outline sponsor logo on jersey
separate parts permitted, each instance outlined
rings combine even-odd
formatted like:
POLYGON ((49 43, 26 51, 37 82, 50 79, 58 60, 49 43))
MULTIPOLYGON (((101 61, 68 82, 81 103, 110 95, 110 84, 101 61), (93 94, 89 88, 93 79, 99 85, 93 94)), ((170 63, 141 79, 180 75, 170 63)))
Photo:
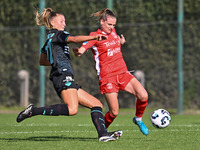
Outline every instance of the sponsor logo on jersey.
POLYGON ((119 47, 112 49, 108 49, 107 52, 107 56, 113 56, 115 54, 120 52, 120 47, 119 47))
POLYGON ((104 45, 107 47, 109 47, 113 45, 120 44, 120 41, 118 40, 113 40, 109 42, 105 42, 104 45))
POLYGON ((65 31, 64 32, 65 34, 69 34, 69 32, 65 31))
POLYGON ((82 45, 86 45, 88 41, 85 41, 85 43, 84 41, 82 45))
POLYGON ((64 84, 67 86, 69 86, 73 83, 69 81, 68 81, 64 84))
POLYGON ((69 82, 70 80, 70 82, 75 80, 70 76, 66 76, 66 79, 63 80, 63 82, 69 82))
POLYGON ((109 49, 107 51, 107 56, 113 56, 113 50, 109 49))
POLYGON ((69 50, 69 46, 65 45, 64 48, 64 53, 69 54, 70 53, 69 50))

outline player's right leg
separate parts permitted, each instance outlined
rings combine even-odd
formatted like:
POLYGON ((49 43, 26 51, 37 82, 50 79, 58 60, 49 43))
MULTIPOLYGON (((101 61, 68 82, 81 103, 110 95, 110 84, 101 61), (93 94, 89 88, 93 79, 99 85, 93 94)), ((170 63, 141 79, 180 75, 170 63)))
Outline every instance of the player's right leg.
POLYGON ((107 132, 105 129, 105 123, 103 114, 102 109, 102 103, 97 99, 88 93, 81 89, 78 90, 78 95, 79 103, 82 105, 91 109, 91 116, 93 123, 96 128, 98 135, 99 141, 107 142, 108 141, 113 141, 117 140, 121 135, 122 137, 123 132, 120 130, 112 132, 107 132))
POLYGON ((114 141, 118 139, 120 138, 118 137, 121 137, 123 133, 121 130, 116 130, 118 131, 108 132, 100 137, 99 136, 99 141, 107 142, 108 141, 114 141))
POLYGON ((107 129, 117 116, 118 115, 119 107, 118 99, 117 96, 118 98, 118 93, 113 92, 111 93, 104 93, 105 98, 107 102, 109 109, 109 110, 105 115, 105 125, 106 129, 107 129))
POLYGON ((120 136, 122 136, 123 132, 120 130, 112 132, 107 132, 105 128, 105 124, 104 117, 102 112, 102 108, 100 107, 94 107, 92 108, 91 109, 91 115, 93 123, 95 126, 98 133, 99 139, 99 141, 107 142, 108 141, 114 141, 118 139, 119 139, 120 136))

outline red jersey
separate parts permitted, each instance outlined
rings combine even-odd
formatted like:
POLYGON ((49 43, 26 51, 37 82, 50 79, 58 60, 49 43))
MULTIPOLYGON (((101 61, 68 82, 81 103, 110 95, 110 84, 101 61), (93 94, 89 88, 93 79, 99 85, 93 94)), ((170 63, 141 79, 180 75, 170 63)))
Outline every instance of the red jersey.
POLYGON ((128 71, 124 60, 121 51, 121 44, 118 36, 114 28, 110 34, 108 34, 104 32, 100 29, 99 29, 95 32, 91 32, 90 35, 94 35, 101 34, 107 37, 107 39, 105 40, 100 41, 94 40, 83 43, 82 47, 84 47, 87 51, 90 47, 94 55, 94 57, 96 64, 97 75, 99 76, 99 80, 102 78, 107 77, 111 77, 125 72, 128 71))

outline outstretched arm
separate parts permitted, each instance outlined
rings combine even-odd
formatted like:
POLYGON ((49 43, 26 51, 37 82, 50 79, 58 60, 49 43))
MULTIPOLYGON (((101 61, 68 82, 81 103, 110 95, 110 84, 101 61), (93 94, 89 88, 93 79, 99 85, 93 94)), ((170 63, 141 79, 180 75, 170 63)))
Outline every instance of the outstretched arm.
POLYGON ((101 35, 87 36, 83 36, 79 35, 81 36, 70 36, 67 38, 67 42, 70 43, 79 43, 92 40, 98 40, 99 41, 107 39, 105 36, 101 35))
POLYGON ((99 34, 98 35, 94 35, 93 37, 93 35, 87 36, 77 36, 75 37, 79 37, 79 41, 81 38, 84 42, 85 40, 87 38, 89 38, 89 40, 87 40, 86 41, 88 41, 86 45, 79 48, 78 47, 74 47, 73 50, 74 53, 76 57, 80 57, 86 50, 93 45, 96 41, 90 41, 90 40, 95 40, 100 41, 105 40, 108 38, 106 36, 99 34), (88 37, 91 37, 93 39, 91 39, 88 37), (88 47, 88 48, 85 48, 85 46, 88 47), (86 46, 87 45, 89 46, 86 46))

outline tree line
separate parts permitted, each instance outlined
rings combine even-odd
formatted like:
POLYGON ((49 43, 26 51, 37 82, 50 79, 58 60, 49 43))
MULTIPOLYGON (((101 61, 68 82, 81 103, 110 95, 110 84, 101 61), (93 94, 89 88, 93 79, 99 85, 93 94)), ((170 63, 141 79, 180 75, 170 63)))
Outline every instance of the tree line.
MULTIPOLYGON (((113 10, 117 16, 117 22, 116 29, 119 35, 122 34, 126 37, 126 42, 122 47, 123 56, 127 64, 129 70, 142 70, 145 74, 145 87, 149 94, 149 107, 177 108, 178 90, 177 49, 177 11, 178 1, 166 0, 133 0, 115 0, 113 3, 113 10)), ((39 30, 35 23, 35 11, 39 5, 39 0, 1 0, 0 5, 1 9, 0 26, 0 62, 0 105, 19 105, 20 93, 19 89, 20 83, 17 73, 19 70, 24 69, 28 71, 30 76, 29 99, 31 103, 39 104, 39 65, 38 61, 39 55, 39 30)), ((200 34, 198 34, 200 22, 200 0, 184 0, 184 21, 183 30, 184 52, 183 57, 184 91, 184 108, 200 108, 200 73, 199 69, 200 47, 200 34)), ((90 17, 90 14, 102 9, 106 7, 106 0, 60 0, 59 2, 55 0, 46 0, 46 7, 50 7, 54 10, 65 14, 67 26, 66 29, 71 35, 87 35, 98 28, 97 21, 90 17)), ((82 88, 101 100, 104 104, 104 99, 100 93, 97 80, 93 57, 90 51, 89 51, 78 59, 71 53, 72 64, 75 72, 75 78, 78 84, 82 85, 82 88)), ((48 78, 50 68, 46 67, 46 103, 50 104, 59 102, 59 101, 48 78)), ((134 98, 130 95, 120 91, 119 96, 120 107, 134 107, 135 103, 134 98)), ((70 44, 71 50, 73 46, 80 46, 80 44, 70 44)))

